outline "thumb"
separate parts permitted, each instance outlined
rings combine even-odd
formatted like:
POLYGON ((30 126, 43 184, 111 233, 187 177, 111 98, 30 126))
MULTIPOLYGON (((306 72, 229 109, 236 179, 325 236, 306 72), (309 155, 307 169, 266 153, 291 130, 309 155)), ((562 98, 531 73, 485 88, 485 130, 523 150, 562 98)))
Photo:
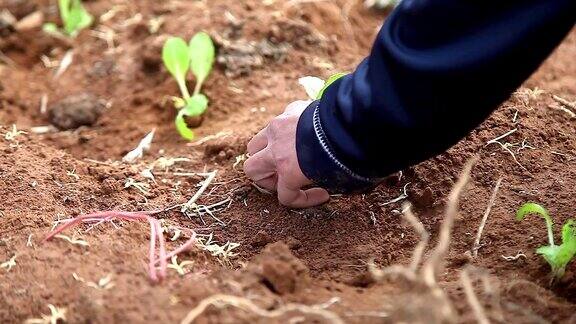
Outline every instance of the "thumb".
POLYGON ((285 182, 279 180, 277 189, 278 195, 278 199, 282 205, 294 208, 305 208, 319 205, 326 202, 330 199, 329 193, 325 189, 319 188, 313 188, 305 190, 300 189, 296 189, 288 187, 285 182))

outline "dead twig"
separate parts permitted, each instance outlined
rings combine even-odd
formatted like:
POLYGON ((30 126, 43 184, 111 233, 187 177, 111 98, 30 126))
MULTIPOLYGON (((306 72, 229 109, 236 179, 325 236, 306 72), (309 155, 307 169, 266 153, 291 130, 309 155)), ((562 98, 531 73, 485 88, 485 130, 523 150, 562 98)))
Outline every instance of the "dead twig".
POLYGON ((563 98, 556 95, 552 95, 553 99, 559 103, 573 110, 576 110, 576 100, 575 102, 571 102, 563 98))
POLYGON ((444 258, 448 250, 451 238, 453 223, 457 215, 459 206, 459 201, 465 187, 469 183, 471 170, 473 166, 476 162, 478 158, 474 158, 467 162, 457 182, 454 186, 449 196, 445 213, 445 217, 440 229, 439 238, 437 245, 431 253, 430 257, 424 263, 422 267, 422 274, 424 282, 430 287, 436 286, 436 275, 442 272, 444 258))
POLYGON ((475 259, 478 255, 478 251, 481 247, 480 242, 488 217, 494 204, 503 178, 501 176, 497 181, 486 209, 484 214, 477 232, 476 238, 473 245, 472 250, 472 254, 475 259))
POLYGON ((501 256, 504 260, 509 261, 515 261, 521 258, 523 258, 527 259, 527 256, 521 251, 519 251, 516 255, 512 256, 507 256, 503 255, 501 256))
POLYGON ((206 178, 202 183, 201 187, 200 188, 186 203, 182 205, 181 210, 182 213, 186 213, 191 209, 195 207, 197 207, 196 202, 198 199, 207 188, 210 184, 215 178, 217 173, 217 171, 213 171, 205 174, 201 174, 206 176, 206 178))
POLYGON ((402 190, 402 194, 401 194, 397 197, 386 202, 379 204, 379 206, 384 206, 392 204, 408 198, 407 189, 408 185, 412 184, 409 182, 405 184, 402 190))
POLYGON ((410 266, 410 270, 415 274, 421 262, 425 249, 428 244, 429 240, 429 234, 424 227, 420 220, 415 216, 411 210, 411 206, 409 203, 405 203, 403 210, 403 216, 410 224, 416 232, 420 236, 420 240, 414 249, 410 266))
POLYGON ((515 153, 509 148, 519 144, 512 144, 507 142, 503 143, 500 140, 514 133, 519 129, 515 128, 511 130, 502 135, 487 142, 486 145, 487 146, 491 144, 497 144, 504 150, 510 154, 513 158, 514 162, 524 170, 528 172, 529 172, 527 168, 522 165, 518 160, 515 153))
POLYGON ((571 118, 576 118, 576 113, 567 108, 564 107, 556 104, 552 104, 548 106, 548 107, 552 109, 559 110, 565 113, 571 118))

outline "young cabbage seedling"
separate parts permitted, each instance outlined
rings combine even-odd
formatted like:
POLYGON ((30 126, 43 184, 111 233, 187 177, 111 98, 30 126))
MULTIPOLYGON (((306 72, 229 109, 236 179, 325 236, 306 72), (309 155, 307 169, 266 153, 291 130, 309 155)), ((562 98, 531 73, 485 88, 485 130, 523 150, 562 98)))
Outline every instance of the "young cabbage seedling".
POLYGON ((58 35, 63 34, 71 37, 75 37, 83 29, 88 27, 92 24, 94 19, 83 6, 80 0, 58 0, 59 12, 64 26, 61 31, 55 23, 48 23, 44 24, 43 29, 45 32, 58 35))
POLYGON ((568 220, 564 225, 562 229, 562 245, 555 245, 554 240, 553 227, 553 223, 552 219, 545 208, 538 204, 534 203, 526 203, 516 212, 516 219, 520 221, 524 219, 527 214, 538 214, 545 220, 548 232, 549 245, 540 247, 535 251, 539 254, 548 262, 551 267, 552 280, 560 279, 564 275, 566 267, 574 257, 576 254, 576 222, 572 219, 568 220))
POLYGON ((329 77, 329 78, 325 81, 317 77, 308 76, 300 78, 299 81, 300 85, 302 85, 310 99, 317 100, 321 99, 326 89, 333 83, 347 74, 345 73, 337 73, 329 77))
POLYGON ((163 49, 162 56, 165 67, 175 79, 179 87, 182 97, 174 99, 175 106, 179 111, 175 121, 176 127, 181 136, 189 140, 194 139, 194 133, 188 126, 184 117, 199 117, 204 113, 208 106, 209 101, 205 95, 201 93, 202 86, 212 69, 214 63, 215 53, 215 47, 209 35, 203 32, 195 34, 188 45, 183 39, 175 37, 169 38, 165 43, 163 49), (196 84, 193 92, 191 95, 186 84, 186 75, 190 69, 196 78, 196 84))

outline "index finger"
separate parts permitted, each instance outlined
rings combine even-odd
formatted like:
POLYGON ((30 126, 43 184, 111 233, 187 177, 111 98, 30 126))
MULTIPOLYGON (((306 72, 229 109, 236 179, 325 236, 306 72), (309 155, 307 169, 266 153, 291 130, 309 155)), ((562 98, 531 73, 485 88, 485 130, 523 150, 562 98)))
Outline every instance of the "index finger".
POLYGON ((267 147, 268 143, 268 141, 266 135, 266 127, 259 132, 251 139, 247 145, 248 154, 253 155, 267 147))

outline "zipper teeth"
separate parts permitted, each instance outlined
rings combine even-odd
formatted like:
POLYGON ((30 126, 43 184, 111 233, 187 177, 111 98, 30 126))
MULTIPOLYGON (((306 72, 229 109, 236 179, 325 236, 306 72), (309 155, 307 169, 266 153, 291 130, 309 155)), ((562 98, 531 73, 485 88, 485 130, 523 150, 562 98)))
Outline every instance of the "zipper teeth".
POLYGON ((337 159, 335 155, 332 152, 329 145, 320 121, 319 110, 319 105, 317 105, 314 110, 313 117, 313 125, 315 133, 322 147, 325 152, 329 157, 340 169, 344 170, 346 174, 357 180, 370 183, 374 183, 375 179, 366 178, 359 175, 354 172, 337 159))

